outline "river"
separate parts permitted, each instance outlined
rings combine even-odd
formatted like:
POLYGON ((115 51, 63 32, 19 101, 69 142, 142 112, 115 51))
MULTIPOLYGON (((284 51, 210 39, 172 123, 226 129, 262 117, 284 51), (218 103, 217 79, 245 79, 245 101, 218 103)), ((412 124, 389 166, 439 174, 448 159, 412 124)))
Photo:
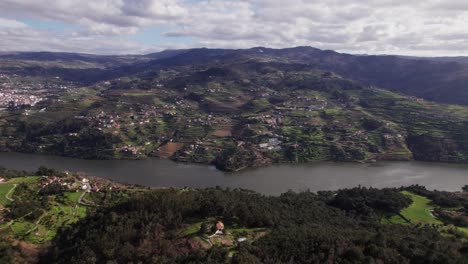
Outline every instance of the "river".
POLYGON ((62 170, 86 173, 90 175, 108 178, 122 182, 153 187, 191 187, 198 188, 218 186, 236 188, 244 188, 271 195, 276 195, 290 190, 299 191, 310 189, 311 191, 332 190, 357 186, 390 187, 396 187, 417 184, 423 185, 430 189, 453 191, 460 191, 462 186, 468 184, 468 165, 421 162, 380 162, 369 164, 321 162, 311 164, 291 165, 282 164, 263 168, 250 169, 233 173, 219 171, 211 166, 177 163, 171 161, 152 158, 145 160, 85 160, 45 155, 13 153, 0 153, 0 165, 11 169, 28 170, 35 170, 41 165, 62 170))

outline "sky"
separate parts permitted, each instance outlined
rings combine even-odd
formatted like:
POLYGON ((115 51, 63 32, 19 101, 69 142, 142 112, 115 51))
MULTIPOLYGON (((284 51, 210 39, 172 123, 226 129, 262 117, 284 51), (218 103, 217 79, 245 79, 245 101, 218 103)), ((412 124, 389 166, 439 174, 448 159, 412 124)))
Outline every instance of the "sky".
POLYGON ((468 56, 468 0, 426 0, 422 1, 402 0, 0 0, 0 51, 57 51, 102 54, 140 54, 172 49, 201 47, 216 48, 238 48, 263 47, 278 48, 308 46, 356 54, 393 54, 423 56, 468 56))

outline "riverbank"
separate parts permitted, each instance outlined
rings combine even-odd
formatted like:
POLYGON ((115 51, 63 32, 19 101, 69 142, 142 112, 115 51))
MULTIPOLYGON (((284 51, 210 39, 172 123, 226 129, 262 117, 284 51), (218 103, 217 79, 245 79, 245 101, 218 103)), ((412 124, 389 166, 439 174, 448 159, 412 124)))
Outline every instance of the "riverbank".
POLYGON ((170 143, 178 145, 175 149, 172 145, 170 153, 163 147, 160 155, 156 155, 157 152, 146 155, 141 154, 137 155, 120 155, 88 156, 84 157, 79 155, 67 153, 53 153, 15 152, 9 152, 4 149, 0 150, 0 153, 18 153, 38 155, 49 155, 84 160, 120 160, 124 161, 133 160, 145 160, 157 158, 192 165, 196 165, 213 166, 221 171, 230 172, 238 172, 250 169, 267 167, 277 165, 306 165, 310 163, 323 162, 340 162, 361 163, 366 164, 378 162, 397 161, 431 162, 447 164, 467 164, 466 160, 425 160, 420 154, 415 157, 409 152, 395 153, 385 153, 372 155, 364 158, 355 159, 351 157, 346 159, 320 158, 306 162, 301 162, 293 160, 286 160, 276 157, 275 158, 264 156, 257 150, 242 151, 238 153, 234 153, 218 156, 212 159, 189 159, 183 155, 176 154, 178 150, 181 150, 181 146, 176 143, 170 143))
POLYGON ((48 167, 85 173, 119 182, 149 187, 182 187, 201 188, 220 186, 234 188, 251 189, 261 193, 275 195, 291 190, 298 191, 308 189, 315 191, 324 190, 333 190, 351 187, 358 185, 380 187, 399 187, 403 185, 421 184, 430 189, 437 189, 449 191, 457 191, 467 183, 467 177, 468 165, 408 161, 410 162, 377 162, 369 164, 330 162, 319 162, 307 164, 285 164, 244 170, 239 172, 223 172, 218 170, 213 166, 185 163, 178 163, 168 160, 153 158, 142 160, 84 160, 54 156, 14 153, 0 153, 0 165, 14 169, 36 170, 39 166, 44 165, 48 167))
MULTIPOLYGON (((241 242, 255 245, 264 238, 279 242, 299 238, 299 243, 317 239, 300 237, 302 233, 327 230, 327 239, 347 236, 355 240, 356 227, 367 234, 371 231, 376 234, 370 237, 382 236, 382 230, 388 230, 387 237, 397 232, 402 232, 396 238, 412 234, 424 241, 429 231, 432 241, 435 237, 465 240, 466 224, 459 224, 458 219, 468 219, 465 207, 468 203, 468 192, 453 192, 431 191, 416 185, 397 188, 368 188, 359 186, 355 180, 350 188, 329 192, 284 192, 281 196, 265 195, 249 190, 214 188, 205 189, 185 188, 173 188, 157 191, 151 188, 130 186, 98 177, 86 176, 76 173, 45 168, 41 168, 29 175, 8 177, 3 185, 9 188, 0 188, 5 202, 10 203, 0 214, 0 229, 4 240, 13 245, 14 241, 21 241, 23 246, 15 248, 22 251, 24 247, 36 247, 44 252, 59 252, 48 247, 63 247, 55 241, 79 241, 85 236, 77 235, 84 232, 98 236, 83 244, 89 245, 97 241, 99 245, 109 245, 99 239, 103 236, 119 238, 123 226, 141 240, 147 232, 130 228, 142 223, 151 228, 155 222, 172 224, 176 221, 176 225, 164 226, 174 234, 166 241, 175 244, 174 250, 186 246, 186 250, 210 250, 215 245, 221 250, 225 250, 233 257, 242 252, 238 246, 241 242), (223 223, 221 232, 206 242, 203 238, 214 233, 209 226, 219 222, 223 223), (294 227, 299 223, 314 223, 303 228, 288 230, 278 238, 278 227, 294 227), (332 233, 346 228, 350 229, 340 234, 332 233), (63 239, 68 235, 77 236, 71 239, 63 239), (169 210, 160 213, 160 208, 169 210), (443 212, 450 213, 441 218, 443 212), (362 225, 362 221, 366 221, 368 225, 362 225)), ((386 168, 390 165, 378 163, 365 168, 369 170, 386 168)), ((108 251, 96 246, 91 247, 97 254, 108 251)), ((39 251, 27 256, 38 258, 39 251)), ((275 182, 262 182, 267 186, 275 182)), ((282 175, 287 179, 291 180, 290 175, 282 175)), ((149 241, 159 238, 148 237, 149 241)), ((129 237, 121 237, 127 242, 129 237)), ((194 167, 187 166, 192 172, 194 167)), ((348 171, 355 169, 347 166, 348 171)))

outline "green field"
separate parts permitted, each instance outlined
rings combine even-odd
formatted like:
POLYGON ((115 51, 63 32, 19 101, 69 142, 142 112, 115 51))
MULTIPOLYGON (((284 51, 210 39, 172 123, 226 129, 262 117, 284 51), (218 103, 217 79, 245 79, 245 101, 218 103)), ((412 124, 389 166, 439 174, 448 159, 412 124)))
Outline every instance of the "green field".
MULTIPOLYGON (((65 192, 64 195, 65 199, 61 199, 57 204, 58 199, 55 206, 51 206, 49 210, 45 211, 42 216, 32 222, 33 221, 27 221, 22 217, 3 224, 1 228, 17 238, 25 239, 25 240, 37 243, 42 243, 50 240, 54 238, 58 229, 63 226, 71 224, 86 216, 86 212, 87 208, 83 206, 74 207, 82 193, 80 192, 65 192)), ((7 197, 15 198, 13 188, 17 185, 23 183, 28 184, 29 188, 34 189, 39 188, 36 183, 40 177, 34 176, 29 177, 23 177, 11 179, 7 182, 0 185, 0 207, 10 204, 11 202, 7 197)))
POLYGON ((67 192, 63 194, 65 195, 64 196, 68 199, 71 204, 78 203, 79 197, 81 196, 82 192, 67 192))
POLYGON ((388 224, 409 224, 405 219, 405 218, 409 220, 411 224, 444 224, 438 220, 431 214, 431 210, 433 210, 435 206, 430 205, 432 201, 428 198, 406 191, 402 191, 403 194, 410 197, 413 201, 411 205, 400 212, 401 216, 399 215, 394 215, 390 217, 384 217, 381 222, 388 224))
POLYGON ((0 206, 3 207, 9 204, 10 202, 6 197, 6 196, 11 189, 13 188, 13 184, 9 183, 2 183, 4 184, 0 184, 0 206))
MULTIPOLYGON (((433 216, 431 212, 435 207, 431 205, 431 200, 427 198, 407 191, 403 191, 402 193, 410 197, 414 202, 408 207, 402 210, 399 215, 394 215, 382 218, 381 221, 382 224, 430 224, 443 225, 444 223, 433 216), (406 221, 405 218, 409 220, 410 222, 406 221)), ((453 225, 449 225, 466 234, 468 234, 468 228, 460 227, 454 227, 453 225)), ((445 227, 438 229, 444 233, 450 228, 445 227)))
POLYGON ((431 210, 435 208, 429 204, 433 201, 425 197, 405 191, 402 193, 410 197, 414 202, 408 207, 402 210, 400 213, 414 224, 444 224, 438 220, 431 214, 431 210))
POLYGON ((203 222, 199 222, 194 224, 193 224, 185 228, 180 234, 182 236, 192 236, 198 234, 198 233, 203 222))
POLYGON ((47 213, 39 222, 37 226, 38 228, 37 230, 40 236, 36 236, 33 231, 29 236, 28 239, 34 242, 42 242, 50 240, 54 238, 58 229, 63 226, 71 224, 76 222, 80 219, 86 216, 86 208, 82 206, 78 206, 77 208, 73 208, 70 206, 53 206, 47 213))
POLYGON ((11 230, 12 230, 16 237, 22 237, 26 235, 27 235, 27 231, 33 229, 35 226, 35 224, 30 222, 24 221, 15 221, 11 226, 11 230))
POLYGON ((31 176, 29 177, 25 177, 15 178, 10 180, 5 183, 0 184, 0 207, 4 207, 12 202, 7 198, 7 195, 11 197, 14 193, 10 193, 15 184, 26 183, 32 183, 38 180, 39 177, 35 176, 31 176))
POLYGON ((37 176, 27 176, 29 177, 24 177, 14 178, 9 181, 8 180, 8 184, 12 184, 27 183, 33 183, 39 179, 41 177, 37 176))
POLYGON ((59 228, 63 226, 71 224, 86 216, 86 208, 81 206, 74 208, 70 206, 54 206, 35 222, 31 222, 22 220, 16 220, 11 224, 10 229, 13 235, 32 242, 41 243, 48 241, 54 238, 59 228))

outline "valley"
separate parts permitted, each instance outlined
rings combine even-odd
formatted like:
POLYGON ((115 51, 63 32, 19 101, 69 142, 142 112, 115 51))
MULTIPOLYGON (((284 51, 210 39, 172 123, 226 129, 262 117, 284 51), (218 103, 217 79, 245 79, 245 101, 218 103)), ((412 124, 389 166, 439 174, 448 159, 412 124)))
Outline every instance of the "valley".
POLYGON ((468 5, 460 0, 403 1, 209 0, 0 0, 0 264, 379 264, 468 264, 468 31, 468 5))
MULTIPOLYGON (((83 58, 61 63, 68 66, 62 71, 55 62, 50 65, 34 61, 35 67, 44 67, 42 79, 51 80, 46 88, 48 92, 31 104, 13 104, 1 112, 0 127, 0 150, 21 152, 50 154, 89 159, 141 159, 153 156, 191 163, 214 164, 219 170, 236 171, 251 167, 259 167, 279 163, 305 163, 315 161, 351 161, 366 162, 378 160, 413 160, 464 163, 468 161, 467 142, 468 106, 438 103, 409 94, 388 90, 357 80, 326 70, 327 66, 311 63, 326 56, 327 51, 303 48, 259 52, 258 49, 242 50, 210 50, 199 49, 176 52, 152 60, 150 55, 132 58, 124 65, 109 66, 110 58, 83 58), (304 58, 296 56, 303 51, 304 58)), ((27 82, 32 74, 28 60, 23 68, 1 68, 5 77, 15 73, 15 82, 27 82)), ((27 95, 33 98, 35 92, 44 90, 45 85, 38 85, 27 95)))

